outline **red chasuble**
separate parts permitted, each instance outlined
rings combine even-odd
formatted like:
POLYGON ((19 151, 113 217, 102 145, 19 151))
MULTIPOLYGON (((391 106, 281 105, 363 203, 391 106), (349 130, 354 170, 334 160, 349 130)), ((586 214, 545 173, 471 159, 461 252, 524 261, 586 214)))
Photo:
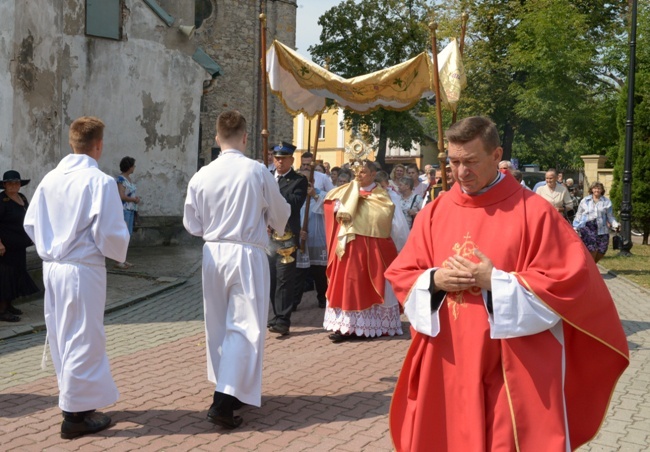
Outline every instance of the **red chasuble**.
MULTIPOLYGON (((374 304, 384 304, 385 284, 384 272, 397 255, 397 250, 393 241, 390 237, 384 238, 370 237, 357 234, 355 239, 347 242, 344 255, 340 258, 336 255, 337 238, 339 231, 339 225, 336 220, 334 210, 336 199, 327 199, 324 203, 325 223, 328 254, 328 262, 326 273, 329 282, 326 294, 328 301, 328 307, 341 309, 345 311, 360 311, 371 308, 374 304)), ((377 187, 371 192, 360 191, 362 197, 372 196, 373 191, 383 189, 377 187)))
POLYGON ((472 251, 477 248, 490 258, 496 268, 516 275, 518 281, 560 317, 565 349, 565 372, 562 368, 562 345, 550 331, 512 339, 491 339, 487 312, 479 289, 447 294, 440 309, 440 332, 435 338, 415 332, 396 387, 390 411, 391 434, 397 451, 515 451, 564 451, 568 434, 572 450, 593 438, 602 422, 617 380, 629 363, 627 342, 616 308, 599 271, 576 233, 548 202, 519 185, 513 177, 508 176, 484 194, 472 196, 463 193, 458 185, 419 212, 406 245, 385 274, 403 304, 417 279, 426 269, 445 266, 449 256, 460 254, 478 262, 472 251))

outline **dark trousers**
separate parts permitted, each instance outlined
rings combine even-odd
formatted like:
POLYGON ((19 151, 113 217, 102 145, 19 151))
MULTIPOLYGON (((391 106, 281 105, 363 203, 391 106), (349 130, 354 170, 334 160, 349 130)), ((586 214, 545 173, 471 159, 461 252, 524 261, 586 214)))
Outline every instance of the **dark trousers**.
MULTIPOLYGON (((274 316, 268 323, 270 325, 283 325, 289 327, 291 322, 290 318, 293 306, 293 302, 295 289, 296 269, 296 262, 286 263, 281 263, 282 255, 275 253, 269 257, 270 277, 271 282, 270 297, 270 302, 273 310, 274 316)), ((291 256, 295 259, 296 254, 294 250, 291 256)))
POLYGON ((320 307, 324 307, 326 300, 326 295, 328 284, 326 274, 326 266, 316 265, 312 265, 308 268, 297 268, 296 271, 294 305, 296 306, 300 303, 304 292, 305 282, 307 276, 311 276, 313 278, 317 294, 317 299, 320 307))
POLYGON ((228 394, 215 391, 213 395, 213 402, 212 407, 216 409, 219 414, 229 416, 233 416, 234 407, 238 400, 237 398, 233 396, 228 394))

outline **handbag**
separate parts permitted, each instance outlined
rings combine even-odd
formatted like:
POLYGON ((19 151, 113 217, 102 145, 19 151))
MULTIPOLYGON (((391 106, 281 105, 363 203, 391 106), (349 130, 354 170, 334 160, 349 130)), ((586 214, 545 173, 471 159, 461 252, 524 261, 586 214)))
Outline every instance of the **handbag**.
POLYGON ((621 250, 622 248, 622 238, 620 234, 618 233, 617 233, 613 236, 612 241, 614 251, 615 250, 621 250))

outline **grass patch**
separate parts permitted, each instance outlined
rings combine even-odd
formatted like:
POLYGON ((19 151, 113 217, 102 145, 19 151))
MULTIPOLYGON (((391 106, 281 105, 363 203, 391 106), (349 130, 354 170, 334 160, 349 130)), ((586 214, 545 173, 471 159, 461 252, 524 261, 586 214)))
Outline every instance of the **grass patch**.
POLYGON ((650 289, 650 246, 646 245, 634 244, 631 250, 632 256, 628 257, 621 257, 618 250, 614 250, 610 247, 604 257, 600 260, 599 264, 618 275, 622 276, 634 282, 647 289, 650 289))

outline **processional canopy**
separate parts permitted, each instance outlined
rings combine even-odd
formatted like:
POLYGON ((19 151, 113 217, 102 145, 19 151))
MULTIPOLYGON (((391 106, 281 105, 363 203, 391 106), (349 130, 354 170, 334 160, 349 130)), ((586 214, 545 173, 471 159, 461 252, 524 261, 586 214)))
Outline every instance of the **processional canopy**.
MULTIPOLYGON (((392 110, 402 111, 412 108, 423 97, 430 97, 434 95, 433 72, 433 63, 428 54, 424 52, 405 62, 373 73, 345 79, 302 57, 298 53, 276 40, 267 51, 266 60, 269 84, 272 92, 279 97, 287 110, 293 114, 303 113, 310 119, 327 109, 326 99, 332 99, 340 106, 361 114, 369 113, 381 107, 392 110)), ((454 109, 466 80, 457 41, 453 39, 438 55, 439 71, 441 86, 441 100, 447 108, 454 109)))

